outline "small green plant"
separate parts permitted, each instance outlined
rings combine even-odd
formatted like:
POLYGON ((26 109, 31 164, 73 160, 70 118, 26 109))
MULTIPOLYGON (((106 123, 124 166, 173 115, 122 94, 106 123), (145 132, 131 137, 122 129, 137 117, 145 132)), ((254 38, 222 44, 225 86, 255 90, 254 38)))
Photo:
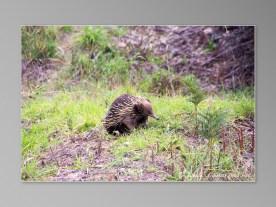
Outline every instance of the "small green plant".
POLYGON ((92 75, 93 65, 93 64, 90 58, 86 54, 82 53, 77 53, 72 56, 72 61, 71 70, 74 74, 75 72, 74 76, 78 75, 81 78, 85 77, 89 76, 88 77, 92 75))
POLYGON ((198 132, 198 106, 200 102, 204 100, 205 96, 203 91, 201 89, 199 85, 195 76, 193 75, 189 75, 184 78, 185 87, 186 85, 188 92, 190 96, 189 97, 189 101, 193 103, 195 108, 195 134, 199 133, 198 132))
POLYGON ((23 26, 21 29, 21 36, 22 46, 21 51, 22 49, 22 55, 24 59, 33 60, 45 58, 52 58, 57 56, 57 41, 56 30, 54 27, 38 26, 23 26))
POLYGON ((209 39, 207 43, 207 45, 205 49, 206 52, 212 52, 216 49, 217 45, 211 40, 209 39))
POLYGON ((184 81, 186 87, 187 87, 189 95, 190 95, 189 100, 191 102, 197 107, 199 103, 203 100, 204 100, 205 96, 203 91, 201 89, 199 85, 195 76, 193 75, 189 75, 184 78, 184 81))
POLYGON ((73 30, 73 26, 65 25, 60 27, 60 31, 64 32, 65 33, 71 33, 73 30))
POLYGON ((94 27, 88 26, 84 28, 83 32, 80 36, 78 40, 78 42, 83 49, 86 49, 93 52, 101 50, 103 50, 108 47, 109 39, 107 32, 104 28, 100 27, 94 27))
POLYGON ((208 148, 210 164, 209 165, 211 171, 213 167, 213 149, 218 140, 220 133, 220 132, 226 121, 226 113, 218 109, 208 109, 208 110, 198 113, 199 117, 198 121, 199 125, 199 131, 200 135, 207 139, 208 139, 208 148))
POLYGON ((112 27, 110 31, 111 33, 112 34, 117 37, 121 37, 127 34, 128 31, 126 26, 116 26, 112 27))
POLYGON ((163 64, 164 62, 162 58, 158 56, 154 55, 149 55, 147 58, 147 60, 151 63, 159 66, 163 64))
POLYGON ((219 167, 218 165, 219 169, 220 169, 224 171, 226 170, 230 170, 234 168, 234 162, 232 158, 232 157, 227 154, 223 153, 221 153, 220 158, 220 162, 218 163, 219 167))
POLYGON ((43 168, 39 167, 38 162, 38 161, 34 159, 35 160, 31 160, 22 165, 21 172, 21 179, 24 180, 28 180, 37 181, 35 180, 42 181, 46 176, 46 178, 49 176, 54 175, 57 173, 58 167, 55 165, 48 165, 43 168))
POLYGON ((75 160, 74 159, 73 167, 74 169, 81 170, 86 170, 89 166, 89 162, 86 160, 82 159, 82 157, 77 156, 75 160))
POLYGON ((255 110, 255 104, 254 100, 246 98, 247 97, 242 97, 239 103, 235 105, 234 110, 236 115, 240 118, 248 118, 252 119, 254 118, 255 110))
POLYGON ((129 67, 130 67, 129 63, 126 59, 125 57, 118 55, 113 58, 112 57, 109 61, 103 62, 101 62, 98 67, 102 72, 103 76, 107 78, 109 82, 114 83, 125 83, 125 82, 128 78, 129 67))

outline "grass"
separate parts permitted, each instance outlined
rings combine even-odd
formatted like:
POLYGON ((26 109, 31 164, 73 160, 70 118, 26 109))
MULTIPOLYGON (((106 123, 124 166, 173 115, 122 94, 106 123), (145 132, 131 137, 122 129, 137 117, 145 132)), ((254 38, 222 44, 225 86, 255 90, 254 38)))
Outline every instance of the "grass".
POLYGON ((78 76, 81 78, 85 77, 89 77, 90 74, 94 74, 92 73, 93 69, 93 63, 88 55, 83 53, 78 53, 78 54, 73 56, 72 61, 71 72, 73 76, 79 75, 78 76))
MULTIPOLYGON (((191 118, 188 114, 192 114, 194 107, 187 97, 183 96, 162 96, 158 97, 154 95, 135 90, 132 86, 119 87, 110 91, 102 87, 98 88, 91 84, 89 89, 85 85, 85 89, 80 86, 66 90, 56 92, 50 95, 48 91, 32 92, 36 94, 33 98, 25 101, 22 106, 21 118, 23 122, 22 133, 22 158, 25 163, 22 167, 23 179, 30 179, 34 180, 48 176, 55 172, 56 166, 52 166, 47 169, 39 167, 39 155, 50 147, 59 144, 60 141, 76 134, 88 131, 97 126, 101 126, 101 120, 104 116, 109 106, 114 99, 122 93, 129 92, 135 95, 140 95, 145 96, 151 100, 155 112, 161 119, 157 120, 150 119, 147 129, 138 129, 129 135, 118 137, 114 142, 112 146, 112 152, 115 158, 115 163, 121 162, 127 155, 130 160, 143 160, 143 155, 144 151, 150 149, 154 146, 159 145, 159 150, 156 155, 170 154, 172 140, 176 140, 177 148, 182 149, 176 153, 181 154, 186 158, 177 158, 177 163, 185 162, 186 168, 184 175, 187 180, 192 180, 192 176, 199 172, 197 168, 204 159, 204 153, 206 149, 191 149, 186 147, 186 136, 179 132, 186 127, 191 130, 193 126, 190 122, 191 118), (31 159, 30 163, 25 161, 31 159)), ((199 104, 199 111, 207 109, 212 103, 212 107, 227 111, 227 117, 229 121, 254 113, 254 107, 251 106, 254 102, 252 98, 246 96, 242 99, 235 97, 235 94, 224 94, 224 96, 214 96, 210 97, 199 104)), ((218 169, 222 171, 230 169, 233 165, 232 158, 226 154, 222 156, 218 169)), ((176 163, 174 175, 170 179, 180 179, 180 165, 176 163)), ((76 168, 81 169, 85 167, 80 157, 75 162, 76 168)), ((213 154, 218 153, 216 149, 213 154)))
POLYGON ((111 28, 109 32, 113 35, 117 37, 121 37, 127 34, 128 32, 127 27, 125 26, 113 26, 112 29, 111 28))
MULTIPOLYGON (((194 76, 181 76, 174 73, 170 70, 161 69, 151 75, 143 73, 143 70, 135 70, 131 69, 133 59, 129 58, 112 44, 111 36, 121 37, 127 33, 126 27, 118 27, 110 29, 103 27, 96 27, 88 26, 74 34, 76 40, 72 45, 72 59, 58 73, 56 79, 29 90, 28 92, 31 98, 24 98, 21 108, 22 132, 21 150, 22 158, 22 180, 46 180, 57 173, 60 168, 57 161, 47 165, 41 163, 41 157, 46 153, 66 142, 73 137, 84 137, 85 133, 95 128, 99 129, 103 126, 101 122, 111 104, 119 95, 126 93, 147 97, 151 102, 155 113, 160 119, 156 120, 150 118, 146 128, 137 129, 128 135, 114 137, 105 133, 99 137, 108 142, 108 152, 113 159, 104 167, 111 168, 121 167, 127 165, 130 175, 136 177, 144 171, 163 173, 163 180, 178 181, 200 181, 210 179, 214 176, 227 176, 229 180, 236 180, 241 176, 248 180, 252 179, 251 174, 247 172, 246 165, 240 164, 241 156, 238 152, 240 146, 235 143, 235 132, 230 130, 229 139, 229 146, 226 151, 221 151, 220 131, 216 130, 216 142, 213 143, 211 156, 207 156, 208 148, 208 132, 211 132, 210 124, 214 121, 212 117, 206 121, 205 132, 198 135, 192 132, 200 129, 198 125, 197 114, 205 114, 214 111, 225 112, 224 123, 229 126, 237 119, 253 119, 255 112, 255 102, 252 88, 234 91, 225 91, 215 94, 204 94, 194 76), (190 143, 191 139, 197 143, 190 143), (209 162, 212 167, 208 166, 209 162)), ((69 26, 62 26, 58 33, 51 27, 22 27, 22 50, 23 58, 30 59, 56 57, 56 34, 67 33, 71 33, 73 28, 69 26)), ((87 170, 96 159, 93 149, 89 148, 89 158, 78 155, 74 156, 73 164, 66 167, 76 170, 87 170)), ((160 67, 163 63, 160 58, 149 54, 146 59, 152 64, 160 67)), ((206 51, 210 52, 215 50, 215 45, 209 41, 206 51)), ((101 146, 97 145, 97 152, 101 153, 101 146)), ((243 145, 248 145, 246 139, 243 145)))
POLYGON ((80 157, 76 157, 76 158, 72 167, 74 170, 85 170, 89 167, 90 163, 89 164, 86 160, 82 160, 82 158, 80 157))
POLYGON ((184 81, 183 77, 179 75, 175 74, 169 70, 159 69, 161 70, 156 71, 151 75, 150 76, 146 76, 141 82, 141 89, 144 91, 148 91, 152 93, 164 95, 178 95, 183 93, 184 81))
POLYGON ((52 58, 57 57, 58 53, 57 52, 57 31, 55 27, 47 26, 49 27, 37 26, 25 26, 21 27, 22 34, 21 38, 22 48, 22 55, 24 59, 31 60, 45 58, 52 58))
POLYGON ((74 30, 73 26, 67 25, 63 25, 65 26, 61 26, 59 29, 60 31, 65 33, 69 33, 73 32, 73 28, 74 30))
POLYGON ((47 181, 47 178, 52 175, 56 175, 58 168, 56 165, 49 165, 43 168, 39 167, 38 161, 37 160, 33 160, 23 165, 21 172, 21 176, 22 180, 41 181, 47 181))
MULTIPOLYGON (((70 70, 70 76, 77 77, 81 79, 89 79, 97 82, 100 80, 111 86, 118 85, 122 83, 125 83, 129 76, 129 72, 130 64, 126 57, 116 48, 114 46, 111 40, 111 35, 109 30, 103 27, 93 27, 89 26, 84 28, 79 36, 77 36, 77 39, 74 44, 74 50, 70 70)), ((111 30, 113 32, 119 31, 123 28, 118 27, 118 28, 111 30)))
POLYGON ((83 31, 81 35, 79 36, 77 41, 80 45, 82 48, 90 50, 90 51, 95 50, 105 49, 107 46, 108 48, 109 38, 106 30, 101 27, 98 27, 86 26, 83 31))

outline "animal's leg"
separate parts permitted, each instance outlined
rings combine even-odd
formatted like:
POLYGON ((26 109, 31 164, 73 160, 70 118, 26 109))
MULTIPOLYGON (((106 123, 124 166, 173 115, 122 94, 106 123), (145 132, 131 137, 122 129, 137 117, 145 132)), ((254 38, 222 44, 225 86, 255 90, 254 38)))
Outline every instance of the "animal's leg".
POLYGON ((138 127, 146 128, 147 124, 147 122, 148 118, 143 116, 144 117, 138 117, 136 120, 136 122, 138 127))
POLYGON ((130 117, 126 117, 122 122, 123 126, 124 124, 128 130, 131 131, 135 128, 135 120, 134 120, 130 117))

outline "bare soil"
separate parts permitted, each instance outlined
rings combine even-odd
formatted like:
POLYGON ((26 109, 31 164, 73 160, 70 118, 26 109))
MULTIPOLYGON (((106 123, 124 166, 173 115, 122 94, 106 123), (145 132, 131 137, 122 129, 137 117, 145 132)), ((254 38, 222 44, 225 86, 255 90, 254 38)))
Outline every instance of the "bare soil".
POLYGON ((107 140, 97 134, 94 128, 92 136, 88 136, 85 134, 73 137, 64 138, 61 143, 54 148, 51 148, 43 154, 41 155, 40 162, 41 167, 51 164, 56 164, 59 168, 57 174, 46 180, 53 181, 162 181, 169 175, 168 168, 164 162, 165 159, 161 156, 152 156, 152 150, 141 151, 142 159, 136 160, 131 159, 131 153, 125 155, 123 162, 118 162, 112 153, 112 146, 115 140, 107 140), (73 167, 76 159, 80 159, 82 162, 87 164, 83 169, 77 169, 73 167))

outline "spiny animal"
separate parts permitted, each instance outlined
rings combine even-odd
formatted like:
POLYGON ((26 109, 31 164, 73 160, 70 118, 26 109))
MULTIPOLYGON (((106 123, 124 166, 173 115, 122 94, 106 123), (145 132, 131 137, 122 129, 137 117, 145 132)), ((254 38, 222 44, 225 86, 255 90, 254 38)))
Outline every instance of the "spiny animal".
POLYGON ((116 99, 112 104, 106 116, 103 121, 103 124, 108 133, 113 134, 123 134, 130 133, 133 129, 141 126, 145 126, 149 116, 158 119, 158 117, 154 115, 153 111, 152 106, 149 100, 143 97, 128 95, 130 94, 123 94, 116 99))

